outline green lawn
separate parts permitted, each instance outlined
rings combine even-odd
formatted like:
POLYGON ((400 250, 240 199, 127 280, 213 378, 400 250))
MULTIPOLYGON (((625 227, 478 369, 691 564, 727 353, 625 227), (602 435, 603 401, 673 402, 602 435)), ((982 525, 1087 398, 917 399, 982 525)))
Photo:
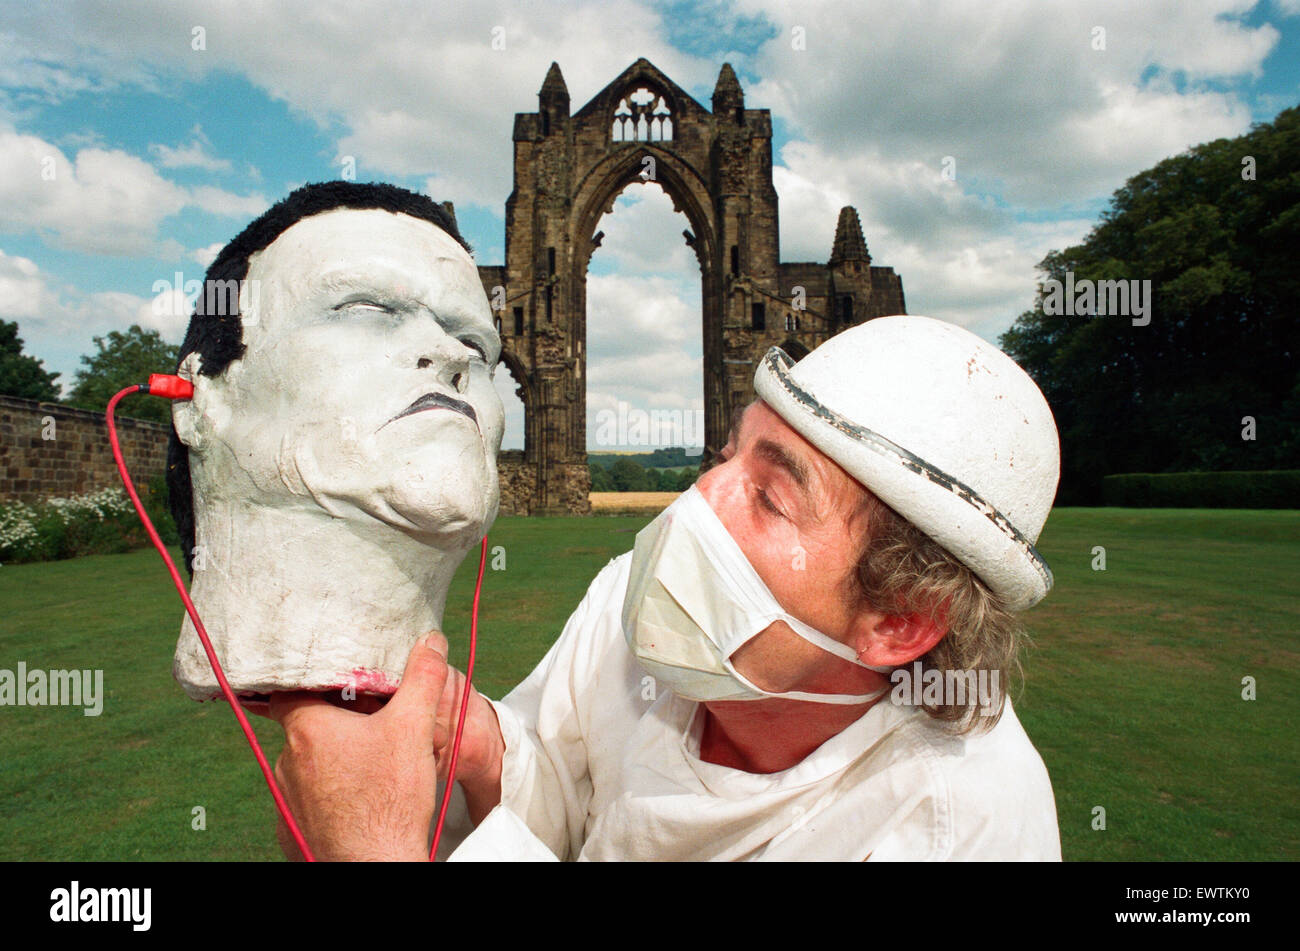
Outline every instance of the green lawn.
MULTIPOLYGON (((1300 760, 1294 735, 1300 703, 1295 635, 1300 566, 1300 512, 1062 509, 1054 513, 1040 545, 1056 573, 1058 586, 1046 602, 1025 617, 1036 644, 1026 658, 1027 681, 1015 707, 1052 774, 1066 859, 1297 859, 1300 840, 1300 760), (1092 571, 1093 546, 1104 546, 1107 571, 1092 571), (1258 699, 1241 699, 1244 676, 1255 677, 1258 699), (1096 806, 1105 808, 1106 830, 1092 829, 1096 806)), ((189 702, 169 675, 182 608, 155 552, 0 567, 0 668, 103 668, 106 697, 103 715, 85 718, 79 708, 0 706, 0 859, 275 859, 270 798, 228 707, 189 702), (192 830, 193 808, 205 810, 206 830, 192 830)), ((486 575, 477 684, 498 698, 540 659, 593 577, 609 558, 628 549, 645 516, 579 519, 503 518, 489 541, 506 549, 506 568, 486 575)), ((474 562, 464 564, 449 596, 447 626, 455 660, 463 666, 474 562)), ((269 757, 278 753, 278 727, 254 718, 269 757)))

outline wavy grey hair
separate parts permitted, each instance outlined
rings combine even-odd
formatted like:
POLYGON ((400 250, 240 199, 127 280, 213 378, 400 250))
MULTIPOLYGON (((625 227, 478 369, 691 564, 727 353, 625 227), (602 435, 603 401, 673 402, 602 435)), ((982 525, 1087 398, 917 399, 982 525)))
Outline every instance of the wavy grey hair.
POLYGON ((1002 715, 1011 678, 1021 679, 1020 652, 1029 639, 1018 619, 976 574, 916 527, 867 490, 861 514, 866 515, 866 536, 852 578, 856 596, 876 611, 892 615, 923 614, 948 630, 942 639, 920 659, 923 673, 935 669, 947 678, 950 671, 967 677, 970 684, 975 681, 963 672, 987 672, 990 706, 983 707, 977 691, 965 690, 964 703, 945 692, 942 703, 921 703, 928 715, 949 725, 955 733, 991 729, 1002 715))

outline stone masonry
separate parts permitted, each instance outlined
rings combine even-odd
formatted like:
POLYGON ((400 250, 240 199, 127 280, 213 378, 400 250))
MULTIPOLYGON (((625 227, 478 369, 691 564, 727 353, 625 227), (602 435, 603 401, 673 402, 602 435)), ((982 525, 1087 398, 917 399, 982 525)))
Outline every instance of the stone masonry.
MULTIPOLYGON (((122 485, 113 457, 103 414, 52 403, 0 396, 0 501, 14 500, 33 502, 52 497, 64 497, 122 485)), ((151 477, 165 473, 167 439, 171 429, 156 422, 117 417, 116 424, 127 467, 143 498, 151 477)))
POLYGON ((589 259, 604 237, 595 227, 628 184, 657 181, 690 223, 683 236, 698 258, 702 278, 706 447, 717 450, 725 440, 732 412, 752 399, 755 362, 773 345, 798 358, 844 329, 877 316, 906 313, 901 279, 890 267, 873 266, 855 209, 841 209, 828 263, 779 261, 778 198, 772 181, 770 112, 745 108, 743 92, 729 63, 722 66, 708 110, 648 61, 642 57, 574 114, 559 66, 553 62, 540 89, 538 111, 514 116, 514 188, 506 204, 506 264, 478 268, 502 336, 503 362, 517 384, 525 412, 525 450, 502 459, 503 514, 587 513, 589 482, 586 460, 586 278, 589 259))

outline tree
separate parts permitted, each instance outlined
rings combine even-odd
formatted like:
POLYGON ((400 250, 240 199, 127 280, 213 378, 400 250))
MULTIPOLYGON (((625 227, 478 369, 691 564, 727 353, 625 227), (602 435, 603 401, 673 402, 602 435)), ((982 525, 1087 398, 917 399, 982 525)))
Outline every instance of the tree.
POLYGON ((1062 482, 1058 501, 1076 504, 1098 501, 1101 476, 1112 473, 1300 467, 1300 423, 1296 396, 1300 382, 1300 269, 1296 269, 1294 249, 1300 246, 1300 108, 1292 108, 1236 139, 1207 142, 1129 179, 1083 244, 1048 254, 1038 267, 1044 276, 1034 310, 1022 314, 999 342, 1034 378, 1053 407, 1062 441, 1062 482), (1137 326, 1130 315, 1088 316, 1044 312, 1049 280, 1080 287, 1082 281, 1150 281, 1149 323, 1137 326), (1255 419, 1255 439, 1242 439, 1244 417, 1255 419))
POLYGON ((639 464, 629 458, 619 458, 611 467, 610 472, 616 491, 624 492, 635 491, 653 491, 656 486, 647 485, 647 473, 639 464))
POLYGON ((591 492, 610 492, 615 491, 615 486, 608 470, 598 464, 590 463, 589 470, 591 482, 591 492))
POLYGON ((0 320, 0 394, 27 399, 46 401, 57 401, 60 397, 60 387, 55 381, 60 374, 45 371, 42 360, 22 353, 24 342, 18 335, 18 323, 0 320))
MULTIPOLYGON (((110 398, 125 387, 147 381, 150 374, 174 372, 178 358, 178 346, 166 343, 155 330, 145 330, 133 324, 126 332, 112 331, 106 337, 92 338, 98 352, 81 357, 83 367, 77 371, 75 384, 68 401, 71 405, 100 412, 104 411, 110 398)), ((120 415, 169 423, 171 419, 170 405, 166 400, 138 398, 121 403, 120 415)))

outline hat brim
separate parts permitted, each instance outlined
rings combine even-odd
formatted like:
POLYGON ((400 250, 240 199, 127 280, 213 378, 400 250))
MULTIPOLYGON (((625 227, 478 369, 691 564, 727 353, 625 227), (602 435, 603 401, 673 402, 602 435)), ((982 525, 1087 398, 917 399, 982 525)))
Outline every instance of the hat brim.
POLYGON ((756 392, 783 420, 889 506, 977 574, 1010 611, 1023 610, 1041 601, 1053 586, 1053 573, 1035 547, 1006 517, 969 486, 860 423, 848 419, 816 399, 789 372, 793 359, 775 346, 761 360, 754 377, 756 392))

